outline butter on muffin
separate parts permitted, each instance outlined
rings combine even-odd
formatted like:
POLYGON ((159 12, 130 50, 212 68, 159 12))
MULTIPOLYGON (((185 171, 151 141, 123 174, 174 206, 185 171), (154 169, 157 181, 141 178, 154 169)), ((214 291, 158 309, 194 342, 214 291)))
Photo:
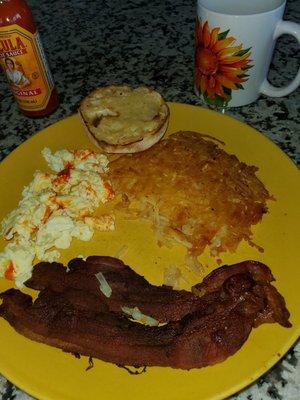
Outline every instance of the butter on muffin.
POLYGON ((167 128, 169 119, 169 108, 160 94, 152 89, 145 87, 141 87, 133 88, 129 86, 123 85, 121 86, 109 86, 95 89, 86 97, 82 100, 79 110, 79 114, 86 129, 87 134, 94 143, 103 150, 108 153, 133 153, 145 150, 159 141, 163 136, 167 128))

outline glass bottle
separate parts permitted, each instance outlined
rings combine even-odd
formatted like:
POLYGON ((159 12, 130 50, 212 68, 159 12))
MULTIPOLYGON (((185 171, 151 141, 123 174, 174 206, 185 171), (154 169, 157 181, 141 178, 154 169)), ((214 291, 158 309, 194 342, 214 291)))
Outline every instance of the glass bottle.
POLYGON ((59 106, 59 99, 43 48, 39 34, 30 9, 25 0, 0 0, 0 64, 6 74, 10 87, 22 113, 29 117, 43 117, 52 113, 59 106))

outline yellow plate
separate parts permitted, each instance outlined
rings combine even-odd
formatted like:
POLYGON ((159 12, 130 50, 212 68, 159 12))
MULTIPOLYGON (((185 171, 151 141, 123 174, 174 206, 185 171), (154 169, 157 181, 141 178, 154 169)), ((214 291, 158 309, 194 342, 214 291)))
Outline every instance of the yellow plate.
MULTIPOLYGON (((224 141, 226 151, 236 154, 241 160, 259 167, 258 175, 277 200, 269 203, 269 212, 254 229, 254 241, 266 250, 262 253, 242 242, 234 254, 227 254, 221 257, 224 263, 232 263, 247 259, 256 259, 270 266, 277 280, 275 284, 285 298, 291 314, 292 328, 286 329, 276 324, 265 325, 253 330, 246 344, 233 356, 221 364, 197 370, 184 371, 167 368, 148 368, 147 372, 138 376, 133 376, 114 365, 94 359, 94 369, 85 372, 88 362, 87 357, 77 358, 60 350, 31 341, 16 333, 4 320, 0 319, 0 371, 16 385, 39 399, 95 399, 112 400, 140 399, 145 400, 222 399, 251 383, 272 366, 289 348, 298 337, 300 329, 300 275, 298 241, 300 190, 298 170, 285 154, 264 136, 248 126, 226 116, 193 106, 170 103, 171 118, 168 133, 180 130, 194 130, 212 135, 224 141)), ((63 252, 61 260, 65 261, 80 254, 114 255, 123 244, 130 246, 122 259, 154 283, 162 283, 163 268, 171 263, 181 263, 184 253, 183 249, 179 246, 170 250, 157 246, 152 232, 146 223, 127 221, 118 216, 116 232, 110 233, 98 233, 89 243, 74 241, 69 249, 63 252)), ((46 145, 52 149, 93 147, 86 137, 77 116, 72 116, 49 127, 32 137, 20 146, 0 164, 0 181, 1 193, 0 219, 18 204, 22 187, 29 183, 35 170, 46 168, 40 152, 46 145)), ((202 259, 208 264, 207 273, 216 267, 215 263, 206 253, 202 259)), ((0 291, 8 289, 11 283, 0 278, 0 291)), ((200 280, 191 274, 187 276, 191 283, 200 280)), ((0 243, 0 251, 5 244, 3 239, 0 243)))

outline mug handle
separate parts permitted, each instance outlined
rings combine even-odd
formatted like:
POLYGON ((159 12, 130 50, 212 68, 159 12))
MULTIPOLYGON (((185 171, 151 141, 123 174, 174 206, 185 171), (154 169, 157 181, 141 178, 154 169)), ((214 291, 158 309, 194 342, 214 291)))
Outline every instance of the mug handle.
MULTIPOLYGON (((276 87, 270 84, 266 78, 261 85, 260 91, 261 93, 271 97, 282 97, 287 95, 294 91, 299 86, 300 82, 300 67, 296 76, 291 83, 281 88, 276 87)), ((295 37, 300 44, 300 25, 296 23, 287 21, 280 21, 277 25, 274 34, 274 39, 276 39, 283 34, 289 34, 295 37)))

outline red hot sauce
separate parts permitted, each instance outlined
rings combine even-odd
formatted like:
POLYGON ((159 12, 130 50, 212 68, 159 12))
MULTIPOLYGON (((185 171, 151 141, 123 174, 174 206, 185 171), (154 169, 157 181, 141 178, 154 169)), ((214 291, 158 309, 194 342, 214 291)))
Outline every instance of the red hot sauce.
POLYGON ((0 64, 6 75, 12 92, 22 113, 29 117, 43 117, 52 113, 59 106, 59 99, 47 61, 43 48, 40 37, 31 12, 25 0, 0 0, 0 64))

